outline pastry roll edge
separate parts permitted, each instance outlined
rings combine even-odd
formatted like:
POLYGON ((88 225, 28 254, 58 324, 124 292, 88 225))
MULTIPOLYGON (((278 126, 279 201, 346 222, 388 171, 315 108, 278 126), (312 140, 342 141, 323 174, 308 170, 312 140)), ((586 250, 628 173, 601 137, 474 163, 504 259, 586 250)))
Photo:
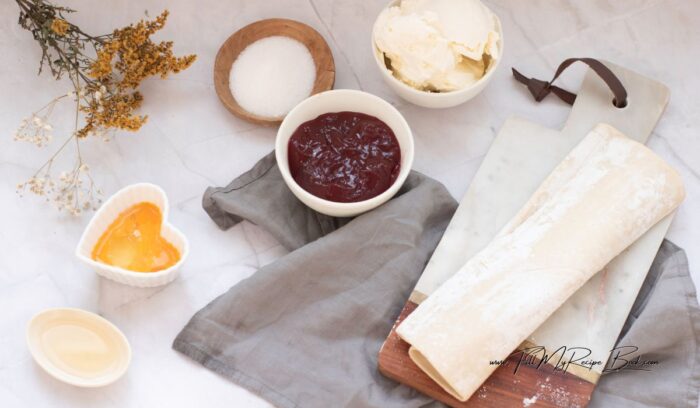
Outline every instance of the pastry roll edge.
POLYGON ((460 401, 466 401, 498 366, 491 361, 503 360, 585 282, 656 223, 677 208, 685 194, 681 179, 677 172, 644 145, 629 139, 609 125, 600 124, 585 137, 550 174, 523 207, 495 238, 421 304, 397 329, 397 334, 411 345, 409 354, 413 361, 445 390, 460 401))

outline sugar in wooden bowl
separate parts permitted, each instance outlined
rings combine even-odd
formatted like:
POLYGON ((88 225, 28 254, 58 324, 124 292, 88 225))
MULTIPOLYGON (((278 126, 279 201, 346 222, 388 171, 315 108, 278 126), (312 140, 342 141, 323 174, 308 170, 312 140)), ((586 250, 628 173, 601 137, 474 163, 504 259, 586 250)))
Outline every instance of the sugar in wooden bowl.
POLYGON ((310 95, 332 89, 335 77, 335 68, 332 54, 327 44, 320 34, 307 25, 289 19, 269 19, 256 22, 241 29, 228 38, 221 47, 216 58, 214 70, 214 81, 217 94, 224 105, 230 112, 241 118, 255 123, 269 125, 279 124, 287 113, 299 102, 310 95))

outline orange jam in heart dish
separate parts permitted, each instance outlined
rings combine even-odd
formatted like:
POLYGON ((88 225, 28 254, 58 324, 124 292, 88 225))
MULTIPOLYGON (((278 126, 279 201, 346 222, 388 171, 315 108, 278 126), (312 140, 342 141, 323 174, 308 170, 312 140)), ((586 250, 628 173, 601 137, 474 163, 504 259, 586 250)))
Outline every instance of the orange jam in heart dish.
POLYGON ((130 207, 119 215, 115 221, 104 232, 93 249, 92 257, 95 261, 138 272, 156 272, 167 268, 177 263, 180 258, 180 252, 160 235, 163 218, 160 208, 149 202, 141 202, 130 207))

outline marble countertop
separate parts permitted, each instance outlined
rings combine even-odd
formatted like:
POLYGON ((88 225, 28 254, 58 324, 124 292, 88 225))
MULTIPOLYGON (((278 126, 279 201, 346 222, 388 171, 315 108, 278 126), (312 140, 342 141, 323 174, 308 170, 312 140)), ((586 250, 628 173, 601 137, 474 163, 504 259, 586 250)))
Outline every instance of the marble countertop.
MULTIPOLYGON (((247 222, 222 233, 201 209, 201 197, 205 187, 223 185, 247 169, 273 148, 275 129, 256 126, 233 117, 217 100, 212 81, 213 59, 221 43, 238 28, 262 18, 285 17, 305 22, 318 30, 329 42, 337 67, 336 88, 362 89, 387 99, 405 115, 416 136, 415 168, 443 182, 455 197, 461 198, 495 135, 507 117, 517 115, 557 129, 564 123, 570 107, 552 97, 538 105, 511 77, 509 67, 516 66, 526 74, 547 79, 561 60, 574 56, 592 56, 616 62, 667 84, 671 90, 671 102, 647 145, 679 170, 687 186, 687 199, 678 212, 668 237, 687 251, 695 281, 700 280, 700 143, 697 132, 700 127, 700 78, 697 74, 697 52, 700 48, 700 3, 680 0, 644 0, 547 1, 487 0, 503 22, 506 54, 492 83, 475 100, 456 108, 432 111, 403 102, 383 83, 370 53, 370 27, 386 0, 360 1, 293 0, 259 1, 116 1, 109 6, 89 0, 66 0, 61 2, 80 11, 71 18, 88 32, 104 32, 142 18, 146 10, 152 17, 167 5, 172 15, 160 38, 174 40, 177 53, 198 53, 198 60, 189 70, 165 80, 150 80, 143 85, 148 122, 138 134, 119 134, 110 142, 91 140, 83 144, 83 153, 101 187, 108 195, 133 182, 148 181, 162 186, 171 199, 171 221, 191 239, 191 255, 178 280, 165 287, 138 290, 103 279, 75 259, 74 248, 89 217, 62 216, 35 197, 20 198, 15 192, 17 183, 26 180, 53 150, 14 142, 11 136, 21 120, 53 97, 71 90, 66 82, 55 82, 49 75, 35 76, 40 51, 29 33, 17 26, 17 7, 11 0, 0 3, 0 49, 4 58, 0 73, 0 164, 0 212, 0 311, 0 400, 3 406, 115 407, 134 406, 213 406, 265 407, 270 405, 248 392, 193 363, 170 348, 173 338, 196 311, 262 266, 286 253, 266 232, 247 222), (120 327, 132 343, 133 361, 128 374, 118 382, 102 389, 80 389, 57 382, 34 364, 24 343, 25 327, 33 313, 52 306, 78 307, 99 313, 120 327)), ((585 68, 577 67, 565 74, 561 85, 576 90, 585 68)))

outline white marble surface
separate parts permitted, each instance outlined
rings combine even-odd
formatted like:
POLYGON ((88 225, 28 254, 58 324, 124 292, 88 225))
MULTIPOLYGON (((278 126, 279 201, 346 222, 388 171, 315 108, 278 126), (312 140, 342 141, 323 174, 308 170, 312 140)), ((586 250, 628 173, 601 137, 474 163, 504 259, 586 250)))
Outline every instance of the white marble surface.
MULTIPOLYGON (((54 96, 68 91, 68 85, 36 74, 39 51, 31 36, 16 24, 16 7, 11 0, 0 3, 0 48, 3 58, 0 74, 0 168, 0 209, 2 216, 0 235, 0 360, 0 405, 4 407, 34 406, 81 407, 170 406, 215 406, 266 407, 264 401, 180 356, 170 348, 171 341, 193 313, 240 280, 286 252, 268 234, 247 222, 225 232, 218 230, 200 207, 201 194, 207 186, 227 183, 272 149, 275 130, 246 123, 231 116, 219 103, 211 81, 214 55, 225 38, 243 25, 268 16, 298 19, 318 29, 330 44, 337 64, 336 88, 358 88, 380 95, 395 104, 405 115, 416 136, 416 169, 442 181, 456 198, 462 196, 496 132, 508 116, 516 114, 551 127, 561 127, 569 108, 553 98, 538 105, 510 77, 509 67, 516 66, 529 75, 549 76, 560 61, 570 56, 593 56, 615 61, 666 83, 671 89, 671 102, 648 145, 680 170, 689 193, 670 230, 669 238, 686 249, 696 281, 700 278, 700 208, 700 143, 697 132, 700 121, 700 77, 695 64, 700 56, 700 3, 680 0, 537 1, 493 0, 487 2, 502 19, 506 42, 504 60, 493 82, 478 98, 458 108, 433 111, 409 105, 391 93, 376 70, 369 45, 370 26, 385 1, 170 1, 119 1, 103 2, 66 0, 66 4, 80 10, 72 19, 89 32, 103 32, 141 18, 147 9, 152 16, 167 6, 172 16, 161 38, 173 39, 179 53, 194 52, 200 57, 192 68, 165 81, 154 80, 144 84, 145 103, 142 109, 151 117, 139 134, 121 134, 108 144, 95 140, 84 144, 84 151, 102 188, 109 193, 133 182, 148 181, 161 185, 171 198, 171 220, 189 236, 193 250, 180 278, 168 286, 155 289, 135 289, 101 279, 75 259, 73 250, 88 219, 62 216, 32 197, 18 198, 14 186, 29 176, 50 152, 14 142, 11 136, 20 120, 54 96), (130 371, 119 382, 101 389, 78 389, 55 381, 33 364, 24 342, 25 325, 33 313, 50 306, 72 306, 98 312, 118 325, 130 340, 134 355, 130 371)), ((580 67, 565 75, 563 84, 575 90, 584 70, 580 67)))

